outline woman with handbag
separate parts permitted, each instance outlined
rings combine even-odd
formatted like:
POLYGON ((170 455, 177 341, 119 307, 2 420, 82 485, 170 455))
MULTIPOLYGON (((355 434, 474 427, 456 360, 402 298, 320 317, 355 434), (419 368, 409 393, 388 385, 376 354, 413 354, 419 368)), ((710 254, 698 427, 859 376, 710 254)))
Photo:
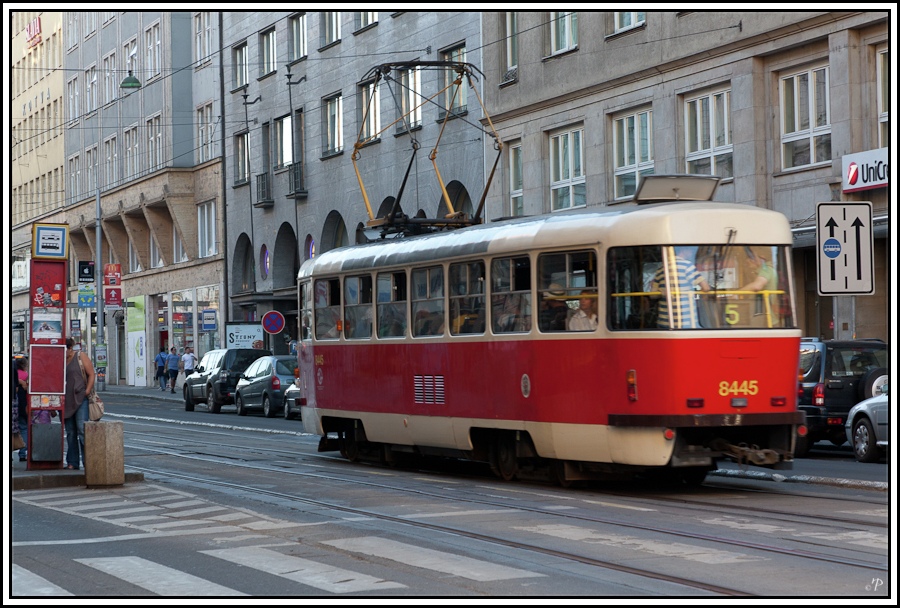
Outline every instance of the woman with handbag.
POLYGON ((88 397, 93 389, 96 375, 91 361, 79 350, 74 350, 74 342, 73 338, 66 338, 66 388, 64 408, 64 422, 67 445, 66 456, 66 469, 78 470, 84 461, 84 425, 88 415, 89 408, 88 397))

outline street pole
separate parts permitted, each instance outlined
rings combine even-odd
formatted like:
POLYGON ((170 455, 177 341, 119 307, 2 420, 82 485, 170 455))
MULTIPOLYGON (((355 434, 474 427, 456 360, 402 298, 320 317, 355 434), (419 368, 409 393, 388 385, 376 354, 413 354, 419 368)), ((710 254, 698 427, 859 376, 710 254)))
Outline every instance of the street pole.
POLYGON ((94 350, 95 358, 94 364, 96 376, 96 390, 105 391, 105 376, 106 346, 104 340, 104 323, 103 312, 104 306, 102 288, 102 274, 103 270, 102 257, 102 218, 100 172, 100 152, 102 144, 102 104, 98 101, 98 126, 97 131, 98 135, 97 144, 95 179, 96 187, 95 226, 95 296, 97 329, 96 342, 94 350))

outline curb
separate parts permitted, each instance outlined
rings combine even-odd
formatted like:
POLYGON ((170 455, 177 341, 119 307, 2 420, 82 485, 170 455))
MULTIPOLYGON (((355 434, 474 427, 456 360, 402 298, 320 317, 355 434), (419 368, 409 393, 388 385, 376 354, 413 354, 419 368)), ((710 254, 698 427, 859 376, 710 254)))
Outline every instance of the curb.
MULTIPOLYGON (((13 491, 57 488, 66 487, 112 487, 107 485, 101 486, 88 486, 86 482, 86 475, 82 472, 66 474, 42 474, 18 476, 12 478, 11 488, 13 491)), ((144 474, 140 472, 126 472, 124 476, 124 483, 144 482, 144 474)))
POLYGON ((756 471, 745 471, 730 469, 719 469, 708 473, 709 476, 716 476, 751 479, 787 483, 801 483, 819 485, 827 485, 837 487, 882 491, 888 491, 888 482, 875 482, 813 476, 805 475, 787 476, 776 473, 768 473, 756 471))

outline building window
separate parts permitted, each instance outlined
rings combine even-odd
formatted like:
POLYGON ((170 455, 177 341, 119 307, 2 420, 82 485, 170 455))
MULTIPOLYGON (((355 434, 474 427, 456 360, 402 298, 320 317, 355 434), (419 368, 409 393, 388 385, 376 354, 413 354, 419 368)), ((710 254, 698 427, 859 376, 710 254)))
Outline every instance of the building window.
POLYGON ((341 39, 341 12, 322 12, 322 30, 323 34, 322 41, 322 46, 326 46, 341 39))
POLYGON ((138 157, 138 129, 134 127, 124 132, 125 158, 125 175, 126 179, 132 178, 137 176, 139 172, 138 157))
POLYGON ((78 12, 66 12, 67 20, 67 29, 66 34, 67 50, 77 46, 79 39, 79 33, 78 12))
POLYGON ((614 33, 617 33, 638 27, 644 24, 646 13, 644 12, 614 12, 614 33))
POLYGON ((819 163, 831 160, 831 132, 828 84, 829 76, 827 67, 818 67, 781 78, 782 167, 786 169, 819 163))
POLYGON ((378 22, 378 12, 357 12, 357 29, 361 29, 378 22))
POLYGON ((577 26, 577 13, 573 12, 550 12, 550 34, 551 54, 559 53, 571 50, 576 48, 578 43, 577 26))
POLYGON ((149 78, 160 74, 161 66, 161 51, 160 26, 157 22, 145 31, 146 72, 149 78))
POLYGON ((620 198, 632 196, 636 188, 638 178, 643 175, 653 174, 654 170, 652 142, 651 132, 652 126, 652 114, 651 110, 646 110, 616 118, 614 122, 615 152, 615 198, 620 198))
POLYGON ((583 128, 551 135, 550 145, 551 157, 551 210, 553 211, 586 205, 585 188, 585 177, 583 163, 583 128))
POLYGON ((205 60, 211 55, 212 49, 212 38, 210 12, 199 12, 194 16, 195 44, 195 60, 198 62, 205 60))
POLYGON ((98 79, 96 66, 92 66, 85 71, 85 112, 91 112, 97 109, 99 91, 98 90, 98 79))
POLYGON ((326 126, 324 133, 323 150, 325 155, 334 154, 342 151, 342 141, 343 137, 342 128, 342 95, 337 95, 325 99, 323 105, 323 110, 324 114, 323 121, 326 126))
POLYGON ((233 48, 233 83, 235 88, 246 86, 249 82, 248 53, 247 43, 245 42, 233 48))
POLYGON ((120 80, 119 75, 116 71, 116 58, 114 52, 103 58, 104 86, 104 104, 109 103, 116 99, 120 80))
POLYGON ((187 254, 180 236, 173 225, 173 263, 183 262, 188 260, 187 254))
POLYGON ((97 14, 93 12, 82 12, 83 20, 83 25, 84 37, 87 38, 96 31, 96 26, 97 14))
POLYGON ((307 36, 306 31, 307 25, 306 13, 291 18, 289 22, 290 41, 289 50, 289 60, 294 61, 307 56, 307 36))
POLYGON ((500 82, 503 82, 517 79, 518 51, 518 36, 517 13, 508 11, 505 15, 505 38, 506 42, 505 49, 505 73, 500 82))
POLYGON ((208 257, 217 253, 216 234, 216 206, 214 201, 198 205, 198 235, 199 257, 208 257))
POLYGON ((249 133, 243 133, 235 136, 234 143, 235 177, 235 184, 241 184, 249 181, 250 166, 249 151, 249 133))
POLYGON ((401 109, 406 119, 407 124, 399 123, 397 129, 401 131, 406 130, 406 128, 415 128, 421 126, 422 122, 422 105, 420 71, 418 67, 413 67, 401 72, 400 76, 401 92, 401 109))
POLYGON ((158 268, 164 266, 164 263, 161 252, 153 235, 150 235, 149 240, 150 264, 150 268, 158 268))
POLYGON ((124 44, 124 49, 125 67, 126 71, 137 72, 137 39, 133 39, 124 44))
POLYGON ((376 82, 371 82, 365 84, 359 85, 359 118, 361 127, 359 137, 360 142, 370 141, 378 138, 381 129, 380 112, 380 92, 376 82))
POLYGON ((877 76, 878 98, 879 142, 881 148, 890 146, 890 127, 889 114, 891 94, 890 83, 890 54, 887 49, 883 49, 878 52, 878 69, 877 76))
POLYGON ((724 90, 687 100, 685 104, 685 136, 687 173, 694 174, 714 175, 724 178, 733 177, 733 148, 731 134, 730 111, 730 90, 724 90))
POLYGON ((79 84, 76 76, 67 82, 68 109, 69 121, 77 120, 80 118, 79 99, 79 84))
POLYGON ((102 22, 104 26, 111 21, 111 20, 115 18, 116 14, 116 12, 112 11, 108 11, 106 12, 102 12, 102 22))
POLYGON ((198 161, 202 163, 209 160, 213 157, 214 134, 213 111, 212 102, 202 107, 197 110, 198 146, 198 161))
MULTIPOLYGON (((445 93, 445 106, 449 115, 459 115, 465 113, 467 109, 467 88, 468 84, 464 78, 460 87, 451 86, 456 79, 458 75, 456 71, 451 69, 444 69, 444 86, 448 88, 445 93)), ((461 46, 442 53, 442 60, 447 62, 458 63, 464 63, 466 60, 466 50, 465 46, 461 46)))
POLYGON ((519 216, 524 214, 523 199, 523 182, 522 159, 522 151, 521 144, 518 144, 509 146, 509 164, 510 186, 510 215, 515 216, 519 216))
POLYGON ((148 141, 148 169, 152 171, 162 167, 163 163, 161 120, 160 115, 146 121, 146 126, 148 141))
POLYGON ((116 137, 114 136, 104 141, 104 149, 106 169, 106 184, 107 188, 113 187, 116 183, 118 179, 118 167, 116 137))
POLYGON ((265 32, 260 35, 260 77, 276 71, 276 33, 274 28, 265 32))
POLYGON ((291 164, 293 161, 293 140, 292 117, 289 115, 275 120, 275 139, 273 148, 275 169, 279 169, 291 164))
POLYGON ((68 160, 69 184, 69 193, 70 203, 73 203, 80 199, 81 172, 80 157, 77 154, 68 160))
POLYGON ((129 272, 132 273, 139 272, 143 270, 136 250, 135 250, 133 242, 129 239, 128 251, 129 265, 129 272))
POLYGON ((99 166, 96 166, 99 160, 98 155, 98 147, 95 145, 85 150, 84 171, 84 184, 86 193, 91 188, 96 189, 99 185, 96 180, 99 178, 99 174, 100 173, 95 174, 95 170, 99 172, 99 166))
POLYGON ((262 244, 260 251, 259 261, 260 267, 260 276, 264 279, 268 277, 270 269, 269 251, 266 245, 262 244))

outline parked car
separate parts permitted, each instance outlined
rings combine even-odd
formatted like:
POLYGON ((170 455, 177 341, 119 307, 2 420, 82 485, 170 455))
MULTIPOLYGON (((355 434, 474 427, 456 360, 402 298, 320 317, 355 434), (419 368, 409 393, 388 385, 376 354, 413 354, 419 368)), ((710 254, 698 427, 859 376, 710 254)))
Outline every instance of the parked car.
POLYGON ((244 415, 251 409, 261 409, 265 417, 273 417, 283 409, 284 403, 284 390, 293 383, 297 366, 297 359, 295 355, 273 355, 260 357, 249 366, 239 377, 235 391, 234 398, 237 414, 244 415))
POLYGON ((293 419, 301 415, 301 402, 297 401, 303 397, 300 388, 299 379, 295 378, 293 382, 285 389, 284 396, 284 401, 283 414, 285 419, 293 419))
POLYGON ((185 411, 194 411, 195 403, 206 403, 209 412, 219 413, 222 405, 234 403, 234 393, 239 375, 244 372, 258 357, 272 355, 268 349, 229 348, 231 349, 217 349, 206 352, 193 372, 186 377, 183 387, 185 411))
POLYGON ((807 436, 798 438, 794 456, 801 457, 806 455, 816 441, 829 440, 836 445, 842 445, 846 440, 845 426, 849 410, 860 401, 882 393, 888 382, 887 362, 888 356, 886 344, 879 340, 822 340, 814 338, 803 338, 800 344, 798 406, 806 415, 807 436))
POLYGON ((889 423, 889 398, 886 386, 883 393, 860 402, 852 408, 848 414, 845 429, 847 438, 853 448, 856 459, 861 462, 876 462, 883 456, 889 445, 890 428, 889 423))

